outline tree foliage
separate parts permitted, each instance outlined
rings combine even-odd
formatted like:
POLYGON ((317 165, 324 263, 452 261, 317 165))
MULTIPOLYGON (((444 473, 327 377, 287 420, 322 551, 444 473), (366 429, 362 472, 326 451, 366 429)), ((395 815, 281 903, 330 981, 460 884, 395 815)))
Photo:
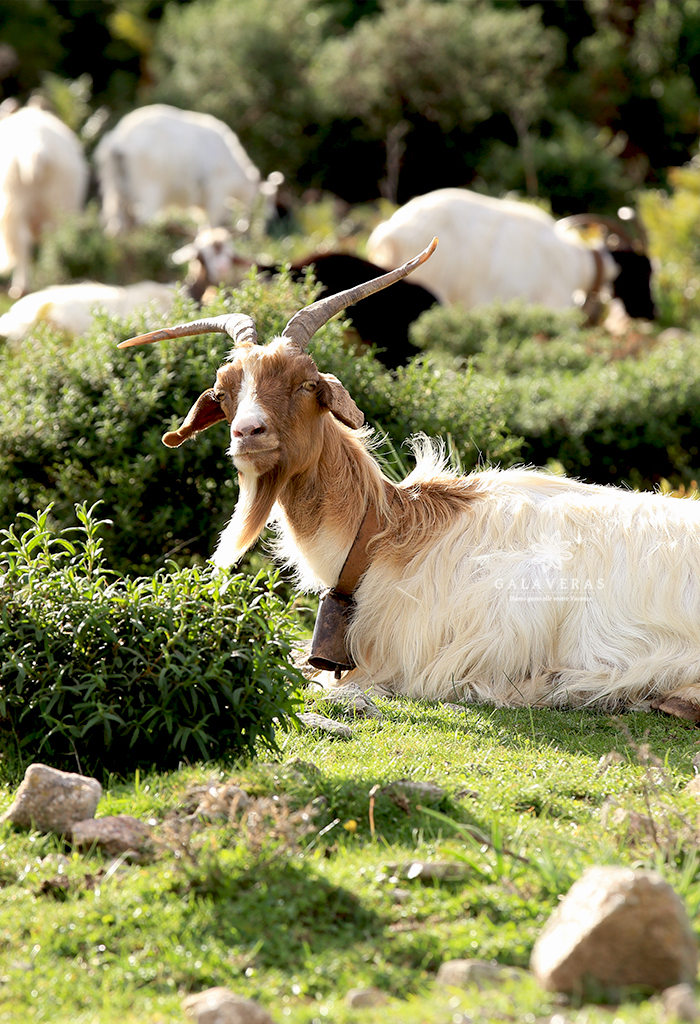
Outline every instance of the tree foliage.
POLYGON ((307 71, 320 44, 322 29, 327 19, 314 0, 287 0, 283 5, 275 0, 212 0, 208 2, 167 8, 153 55, 152 68, 157 84, 144 94, 149 99, 201 110, 220 118, 242 135, 253 159, 259 163, 265 174, 280 169, 292 177, 307 155, 312 142, 316 102, 307 71))
POLYGON ((332 190, 353 203, 385 196, 403 202, 413 194, 448 185, 467 185, 497 195, 510 188, 548 198, 556 212, 613 212, 641 184, 667 184, 667 168, 687 162, 697 147, 700 79, 700 0, 547 0, 289 0, 6 0, 0 11, 0 85, 3 95, 24 98, 38 86, 72 109, 76 95, 60 82, 82 83, 85 89, 68 116, 86 115, 85 103, 110 107, 112 123, 135 104, 161 100, 214 114, 231 125, 264 173, 282 169, 295 193, 311 186, 332 190))

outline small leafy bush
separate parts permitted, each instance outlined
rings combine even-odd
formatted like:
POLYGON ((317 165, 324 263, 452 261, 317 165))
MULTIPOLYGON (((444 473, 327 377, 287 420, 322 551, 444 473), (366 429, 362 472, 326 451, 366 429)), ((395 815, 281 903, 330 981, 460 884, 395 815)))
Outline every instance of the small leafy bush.
POLYGON ((79 280, 94 280, 109 284, 124 285, 150 280, 166 283, 181 277, 181 270, 170 261, 170 255, 196 233, 196 226, 184 218, 177 220, 157 221, 115 237, 107 236, 100 222, 98 204, 90 203, 80 215, 66 220, 57 227, 42 241, 35 269, 35 284, 37 288, 79 280))
POLYGON ((649 235, 651 251, 655 259, 655 295, 661 324, 689 328, 700 319, 700 158, 696 156, 691 162, 683 167, 669 168, 668 175, 671 191, 650 189, 639 193, 640 214, 649 235))
POLYGON ((510 351, 532 340, 548 344, 555 340, 569 346, 579 340, 583 314, 578 310, 553 310, 539 305, 527 305, 519 300, 506 303, 496 303, 468 310, 458 304, 451 306, 435 306, 426 312, 412 325, 410 335, 414 345, 431 352, 442 351, 456 357, 466 358, 494 345, 501 348, 507 346, 510 351))
POLYGON ((83 505, 75 508, 80 527, 58 532, 49 527, 49 509, 32 516, 23 513, 17 526, 0 532, 0 734, 24 764, 37 759, 68 770, 126 775, 137 767, 170 769, 183 760, 239 759, 252 755, 259 743, 275 750, 275 722, 285 725, 296 706, 295 687, 302 679, 289 662, 293 628, 286 605, 275 593, 276 576, 262 571, 252 578, 195 567, 139 579, 124 579, 106 568, 99 532, 105 523, 83 505))
POLYGON ((526 438, 523 453, 525 459, 541 466, 551 459, 561 463, 568 474, 603 483, 627 482, 636 487, 657 486, 663 478, 688 484, 696 477, 700 459, 700 354, 695 337, 664 340, 641 357, 607 361, 594 360, 583 370, 542 373, 535 371, 501 381, 500 397, 510 430, 526 438))

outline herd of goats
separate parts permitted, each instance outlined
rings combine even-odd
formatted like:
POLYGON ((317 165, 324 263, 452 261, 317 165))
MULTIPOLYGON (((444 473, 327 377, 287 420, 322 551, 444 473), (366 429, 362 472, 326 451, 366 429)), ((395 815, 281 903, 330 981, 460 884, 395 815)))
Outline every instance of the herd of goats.
MULTIPOLYGON (((230 127, 212 116, 159 104, 134 110, 102 137, 93 154, 104 231, 111 236, 148 223, 170 207, 197 208, 208 226, 172 258, 190 263, 185 281, 168 284, 146 281, 121 288, 97 282, 77 282, 30 293, 32 252, 44 233, 60 217, 78 213, 84 207, 91 170, 79 138, 52 113, 31 103, 0 118, 0 275, 11 273, 10 296, 19 300, 0 321, 0 334, 19 341, 41 320, 73 336, 86 332, 96 307, 121 316, 152 303, 158 313, 167 313, 179 286, 199 302, 209 285, 236 284, 247 264, 235 250, 234 237, 224 225, 237 210, 240 224, 247 224, 259 198, 271 209, 283 176, 274 172, 264 180, 230 127)), ((311 253, 293 264, 291 274, 298 278, 312 265, 323 294, 333 294, 403 264, 438 234, 441 245, 434 257, 388 295, 375 297, 349 311, 354 328, 362 340, 377 345, 387 366, 399 366, 416 352, 408 337, 409 325, 434 303, 474 306, 515 299, 561 309, 581 302, 592 314, 604 294, 620 299, 629 317, 654 317, 650 286, 651 266, 640 237, 632 237, 623 224, 602 218, 576 217, 556 221, 531 204, 487 198, 464 189, 441 189, 411 200, 372 232, 367 245, 367 260, 345 253, 311 253), (592 247, 583 243, 576 229, 592 220, 602 226, 602 241, 592 247)), ((260 273, 271 274, 280 268, 257 264, 260 273)))
MULTIPOLYGON (((320 371, 307 351, 312 336, 334 315, 349 308, 357 331, 386 350, 393 329, 407 343, 407 324, 433 302, 475 304, 518 298, 559 308, 596 299, 607 291, 622 302, 629 317, 654 317, 649 261, 639 240, 608 224, 603 243, 590 248, 572 232, 574 218, 556 222, 533 205, 486 198, 461 189, 442 189, 412 200, 375 228, 368 242, 368 261, 338 253, 299 262, 295 270, 313 261, 325 292, 293 316, 279 336, 259 342, 254 321, 243 311, 158 329, 122 343, 123 348, 181 336, 223 332, 234 345, 209 388, 197 397, 178 428, 164 433, 163 444, 174 448, 221 421, 228 424, 227 450, 238 473, 239 500, 212 558, 222 568, 236 563, 269 522, 278 533, 277 554, 297 572, 299 585, 323 594, 311 651, 311 664, 327 673, 324 681, 418 698, 535 706, 657 710, 700 723, 700 502, 585 483, 529 469, 488 469, 461 476, 447 468, 438 442, 414 438, 415 469, 399 485, 387 479, 375 457, 362 412, 337 377, 320 371)), ((275 181, 263 181, 231 131, 213 118, 158 105, 131 112, 98 144, 95 154, 106 231, 120 232, 174 203, 202 207, 211 226, 177 256, 191 264, 187 280, 195 298, 206 283, 225 280, 233 265, 242 264, 221 221, 233 198, 249 209, 261 192, 274 195, 275 181)), ((22 108, 0 122, 0 270, 11 271, 15 295, 27 289, 30 248, 58 207, 80 209, 89 172, 78 141, 56 118, 39 109, 22 108)), ((0 322, 6 325, 31 294, 19 299, 0 322)), ((45 300, 43 317, 60 306, 59 297, 45 300)))

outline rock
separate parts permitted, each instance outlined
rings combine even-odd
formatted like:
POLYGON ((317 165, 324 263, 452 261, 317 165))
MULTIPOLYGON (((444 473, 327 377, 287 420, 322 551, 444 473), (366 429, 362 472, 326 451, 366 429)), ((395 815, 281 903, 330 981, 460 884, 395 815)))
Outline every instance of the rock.
POLYGON ((353 734, 352 729, 343 723, 328 718, 316 713, 302 713, 297 715, 298 720, 309 730, 317 730, 338 738, 348 740, 352 738, 353 734))
POLYGON ((188 806, 194 806, 190 814, 186 816, 185 820, 197 820, 201 819, 212 821, 219 819, 232 822, 236 821, 243 813, 250 804, 250 798, 247 792, 236 784, 230 782, 222 784, 212 783, 196 786, 189 789, 185 795, 185 801, 188 806))
POLYGON ((635 984, 659 991, 680 983, 692 983, 696 976, 698 959, 696 942, 683 905, 673 890, 656 871, 597 866, 588 869, 573 886, 547 923, 533 948, 530 966, 538 981, 547 990, 578 994, 590 985, 604 991, 635 984))
POLYGON ((401 871, 402 876, 408 879, 419 879, 423 881, 459 881, 464 879, 469 873, 468 865, 462 863, 446 862, 433 862, 413 861, 404 865, 401 871))
POLYGON ((507 981, 519 981, 526 973, 514 967, 505 967, 493 961, 478 961, 478 959, 453 959, 453 961, 445 961, 440 966, 435 980, 442 985, 452 985, 456 988, 467 988, 471 985, 475 985, 479 988, 492 988, 507 981))
POLYGON ((185 1014, 198 1024, 274 1024, 271 1017, 256 1002, 244 998, 223 987, 215 987, 189 996, 183 1000, 182 1007, 185 1014))
POLYGON ((696 1001, 693 988, 690 984, 685 983, 670 987, 663 991, 660 997, 664 1013, 664 1020, 674 1024, 679 1021, 686 1022, 694 1022, 700 1020, 700 1010, 696 1001))
POLYGON ((383 717, 381 712, 372 699, 357 686, 353 684, 327 688, 317 694, 317 700, 328 702, 341 706, 345 712, 354 718, 373 718, 379 720, 383 717))
POLYGON ((117 856, 130 852, 134 859, 140 861, 151 859, 155 851, 151 830, 146 824, 128 815, 118 815, 75 822, 72 829, 72 843, 75 848, 83 850, 96 846, 109 856, 117 856))
POLYGON ((505 982, 520 980, 526 973, 521 970, 501 965, 494 961, 485 961, 474 959, 455 959, 443 962, 438 970, 436 981, 441 984, 457 987, 464 988, 474 985, 480 989, 494 987, 505 982))
POLYGON ((694 776, 687 784, 684 788, 684 791, 697 798, 700 798, 700 776, 694 776))
POLYGON ((96 779, 69 772, 60 771, 37 762, 28 767, 11 805, 0 818, 0 823, 8 822, 26 828, 34 828, 44 832, 54 832, 61 835, 70 834, 74 822, 94 817, 103 788, 96 779))
POLYGON ((438 803, 447 796, 446 791, 437 785, 431 782, 408 779, 401 779, 381 787, 379 792, 389 797, 400 806, 404 808, 408 802, 419 803, 438 803))
POLYGON ((374 1007, 386 1003, 386 995, 379 989, 372 987, 366 988, 357 988, 349 990, 346 995, 345 1000, 348 1007, 355 1008, 363 1008, 374 1007))
POLYGON ((628 839, 632 841, 644 838, 655 840, 661 838, 660 833, 669 831, 658 826, 652 817, 621 807, 616 807, 610 812, 609 819, 610 824, 618 826, 622 825, 626 826, 628 839))

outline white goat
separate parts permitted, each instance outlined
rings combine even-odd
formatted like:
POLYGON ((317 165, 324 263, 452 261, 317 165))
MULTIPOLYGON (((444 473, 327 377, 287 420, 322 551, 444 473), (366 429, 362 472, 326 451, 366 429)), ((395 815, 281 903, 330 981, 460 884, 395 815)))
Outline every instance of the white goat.
POLYGON ((118 286, 95 282, 80 282, 51 286, 21 297, 0 319, 0 335, 16 342, 26 338, 38 324, 44 323, 67 334, 77 336, 85 333, 90 327, 95 313, 105 311, 123 318, 147 307, 157 314, 164 315, 169 311, 178 291, 200 303, 208 287, 229 283, 235 259, 231 250, 230 234, 226 228, 203 229, 194 241, 201 240, 198 247, 193 243, 173 253, 171 258, 174 263, 183 263, 182 252, 190 262, 187 279, 166 284, 152 281, 143 281, 123 286, 118 286))
POLYGON ((81 335, 89 330, 96 312, 103 311, 125 318, 140 308, 150 307, 163 316, 171 309, 178 286, 149 281, 144 281, 125 286, 117 286, 93 282, 83 282, 52 286, 26 295, 11 306, 9 310, 0 317, 0 335, 16 342, 28 336, 37 325, 44 323, 69 335, 81 335))
POLYGON ((421 443, 416 470, 398 486, 384 477, 370 450, 361 412, 336 378, 320 373, 305 349, 312 335, 334 313, 411 271, 430 254, 430 247, 412 262, 374 281, 319 301, 295 314, 279 337, 260 348, 252 319, 240 313, 159 330, 122 344, 140 344, 170 337, 225 330, 236 343, 213 386, 199 397, 179 428, 163 436, 170 448, 223 419, 230 423, 230 453, 239 474, 239 501, 214 555, 216 565, 232 565, 256 539, 272 514, 280 534, 279 554, 296 569, 302 585, 311 589, 336 588, 360 551, 347 644, 355 667, 346 682, 414 697, 536 705, 652 706, 697 720, 700 715, 700 502, 591 485, 525 470, 477 472, 463 477, 445 471, 433 445, 421 443))
POLYGON ((163 104, 156 104, 134 110, 121 119, 114 129, 106 134, 95 149, 95 157, 103 206, 102 213, 107 233, 115 235, 135 225, 143 225, 170 206, 201 209, 210 227, 222 224, 234 203, 241 203, 248 218, 259 194, 273 197, 283 176, 274 171, 265 182, 243 148, 235 133, 224 123, 211 115, 183 110, 163 104))
POLYGON ((84 204, 89 174, 88 165, 80 143, 74 133, 53 114, 35 107, 26 107, 0 120, 0 274, 12 273, 10 295, 15 298, 25 293, 28 287, 33 246, 38 243, 46 229, 56 224, 58 219, 78 212, 84 204))
POLYGON ((368 259, 386 269, 401 265, 437 232, 442 241, 436 257, 414 274, 414 279, 433 292, 442 304, 462 303, 466 308, 518 299, 555 308, 565 308, 606 286, 624 303, 629 316, 653 318, 655 312, 650 290, 651 266, 647 256, 626 242, 614 248, 590 249, 568 227, 573 218, 558 222, 533 204, 486 197, 461 188, 444 188, 414 198, 374 229, 367 243, 368 259))

